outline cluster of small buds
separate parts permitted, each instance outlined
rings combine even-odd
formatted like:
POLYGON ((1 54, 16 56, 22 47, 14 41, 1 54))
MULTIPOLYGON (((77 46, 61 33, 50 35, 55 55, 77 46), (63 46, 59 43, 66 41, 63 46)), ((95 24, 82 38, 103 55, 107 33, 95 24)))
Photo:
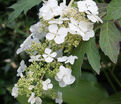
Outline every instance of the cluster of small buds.
POLYGON ((53 80, 51 80, 52 77, 58 82, 60 87, 65 87, 68 85, 73 84, 76 79, 75 78, 72 74, 72 70, 71 68, 75 61, 75 60, 79 58, 76 56, 72 56, 69 51, 74 47, 79 45, 80 41, 87 41, 95 35, 93 28, 95 22, 104 22, 98 17, 99 11, 98 13, 98 8, 96 4, 93 0, 86 0, 75 2, 77 4, 76 7, 70 4, 67 6, 65 0, 62 3, 58 4, 57 0, 50 0, 46 1, 42 1, 44 2, 43 6, 39 9, 39 15, 40 21, 37 23, 30 27, 31 35, 21 44, 19 49, 17 50, 17 54, 18 54, 24 51, 28 54, 30 55, 30 59, 27 61, 30 62, 30 66, 26 66, 24 61, 22 60, 20 64, 20 66, 17 71, 17 76, 20 77, 20 78, 17 84, 13 87, 12 92, 12 96, 17 97, 19 94, 22 95, 22 93, 26 93, 27 97, 29 97, 28 102, 31 104, 42 104, 42 100, 44 96, 48 96, 49 92, 51 93, 53 92, 52 98, 55 98, 55 102, 59 104, 63 103, 62 97, 62 93, 58 91, 58 98, 56 93, 55 97, 54 94, 55 94, 53 90, 54 89, 53 80), (74 41, 76 43, 78 43, 73 45, 74 41), (66 49, 66 54, 64 49, 66 49), (80 37, 75 37, 78 36, 80 37))

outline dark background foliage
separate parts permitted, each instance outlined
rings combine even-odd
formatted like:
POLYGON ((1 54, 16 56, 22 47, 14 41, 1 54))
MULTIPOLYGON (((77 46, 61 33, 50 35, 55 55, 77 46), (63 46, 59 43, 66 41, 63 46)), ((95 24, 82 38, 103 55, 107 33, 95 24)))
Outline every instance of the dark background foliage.
MULTIPOLYGON (((38 18, 37 13, 38 13, 38 9, 41 5, 34 7, 30 10, 28 11, 26 15, 23 13, 16 19, 13 21, 12 22, 8 21, 8 17, 11 12, 12 11, 14 11, 8 7, 17 2, 17 0, 0 0, 0 100, 2 103, 3 104, 18 104, 18 102, 13 98, 8 90, 8 89, 11 85, 12 87, 14 83, 17 82, 16 71, 19 65, 19 62, 23 59, 25 58, 25 53, 23 53, 20 55, 16 55, 16 51, 19 46, 30 33, 29 28, 32 24, 36 23, 38 18)), ((93 71, 92 73, 91 67, 88 62, 86 57, 84 58, 84 62, 82 66, 82 70, 88 72, 95 74, 95 75, 97 78, 99 83, 107 90, 110 95, 115 93, 121 90, 121 51, 117 62, 117 64, 112 63, 108 57, 104 55, 102 51, 100 49, 101 60, 101 64, 102 66, 100 75, 96 75, 93 71)), ((103 3, 108 3, 111 1, 109 0, 95 0, 96 2, 103 3)), ((115 24, 120 31, 120 23, 117 21, 115 21, 115 24)), ((98 43, 97 42, 97 47, 99 47, 98 43)), ((98 40, 98 35, 97 38, 98 40)))

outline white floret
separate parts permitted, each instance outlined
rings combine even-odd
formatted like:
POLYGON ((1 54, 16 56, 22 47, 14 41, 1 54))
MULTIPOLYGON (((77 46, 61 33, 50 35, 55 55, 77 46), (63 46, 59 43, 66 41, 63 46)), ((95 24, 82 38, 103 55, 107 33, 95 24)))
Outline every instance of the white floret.
POLYGON ((18 97, 18 87, 16 83, 12 89, 12 96, 14 96, 14 98, 18 97))
POLYGON ((46 39, 50 40, 54 40, 57 44, 60 44, 64 42, 65 40, 66 35, 67 37, 68 29, 63 27, 57 28, 59 27, 55 24, 52 25, 51 25, 47 28, 49 28, 49 33, 46 35, 46 39))
POLYGON ((66 87, 66 86, 71 84, 74 83, 75 79, 75 77, 71 75, 71 69, 67 68, 65 68, 65 67, 61 65, 59 68, 59 71, 55 77, 55 79, 59 82, 59 86, 62 87, 66 87))
POLYGON ((56 98, 55 102, 59 104, 62 104, 63 102, 62 96, 62 92, 58 92, 58 98, 56 98))
POLYGON ((57 54, 56 52, 52 52, 52 50, 48 48, 46 48, 45 51, 46 52, 42 55, 47 63, 49 63, 53 61, 57 54))
POLYGON ((23 77, 23 72, 25 71, 26 67, 24 60, 23 59, 20 63, 20 65, 18 69, 17 70, 17 76, 23 77))
POLYGON ((53 84, 52 84, 50 79, 48 77, 48 79, 42 82, 43 88, 45 90, 52 89, 53 88, 53 84))

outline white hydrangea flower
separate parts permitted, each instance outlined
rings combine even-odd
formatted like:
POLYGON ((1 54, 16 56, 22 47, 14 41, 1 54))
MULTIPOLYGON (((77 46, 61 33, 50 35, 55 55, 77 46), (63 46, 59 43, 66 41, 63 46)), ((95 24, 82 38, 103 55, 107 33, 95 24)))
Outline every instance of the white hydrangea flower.
POLYGON ((43 88, 45 90, 52 89, 53 88, 53 84, 52 84, 50 79, 48 77, 48 79, 42 82, 43 88))
POLYGON ((67 15, 67 11, 70 10, 70 6, 69 8, 66 4, 66 0, 63 0, 62 4, 61 2, 60 5, 61 10, 62 8, 62 13, 61 17, 64 17, 62 16, 67 15))
POLYGON ((96 4, 93 0, 85 0, 81 1, 78 1, 77 4, 78 7, 80 12, 85 12, 89 11, 93 14, 98 14, 98 8, 96 4))
POLYGON ((58 92, 58 98, 56 98, 55 102, 59 104, 62 104, 63 102, 62 96, 62 92, 58 92))
POLYGON ((39 40, 39 39, 33 37, 32 33, 20 46, 21 47, 17 50, 17 54, 18 54, 30 48, 32 43, 33 42, 40 43, 39 40))
POLYGON ((37 61, 41 61, 41 59, 39 59, 41 55, 37 55, 35 56, 31 56, 30 55, 31 59, 29 59, 29 62, 37 61))
POLYGON ((45 49, 45 54, 42 55, 47 63, 49 63, 53 61, 57 54, 56 52, 52 52, 52 50, 48 48, 45 49))
POLYGON ((81 1, 77 2, 78 7, 80 12, 84 12, 88 14, 87 15, 88 19, 89 19, 93 22, 99 22, 99 20, 102 24, 103 21, 98 17, 99 11, 98 13, 98 8, 96 4, 93 0, 83 0, 85 1, 81 1))
POLYGON ((32 76, 34 73, 35 72, 29 71, 25 74, 30 75, 32 76))
POLYGON ((80 22, 77 21, 72 18, 70 19, 71 21, 71 23, 69 23, 69 32, 73 34, 76 34, 81 35, 81 36, 84 41, 88 41, 90 38, 94 37, 93 23, 88 22, 84 21, 80 21, 80 22))
POLYGON ((59 86, 62 87, 64 87, 73 83, 74 83, 75 79, 75 77, 71 75, 71 70, 69 68, 65 68, 65 67, 61 65, 59 68, 59 71, 55 77, 55 79, 59 82, 59 86))
POLYGON ((23 72, 25 71, 26 67, 24 60, 23 59, 20 63, 20 66, 17 70, 17 76, 23 77, 23 72))
POLYGON ((64 18, 60 17, 60 18, 52 20, 47 23, 52 24, 61 24, 65 21, 70 20, 68 18, 64 18))
POLYGON ((61 62, 69 63, 73 65, 76 59, 79 59, 77 58, 79 57, 75 56, 70 55, 69 57, 65 56, 57 58, 58 61, 61 62))
POLYGON ((31 90, 35 87, 34 85, 30 85, 28 89, 31 90))
POLYGON ((18 97, 18 88, 16 83, 12 89, 12 96, 14 96, 14 98, 18 97))
POLYGON ((49 0, 46 2, 45 3, 41 9, 40 7, 39 14, 39 18, 43 17, 45 20, 49 20, 53 18, 55 16, 61 15, 62 14, 62 10, 58 5, 58 4, 57 0, 49 0))
POLYGON ((41 38, 45 37, 46 33, 43 32, 41 28, 41 25, 45 25, 40 23, 42 22, 37 22, 37 23, 31 26, 30 29, 31 32, 33 37, 39 39, 43 39, 41 38))
POLYGON ((36 97, 35 102, 37 104, 42 104, 42 99, 40 97, 36 97))
POLYGON ((63 27, 62 26, 59 30, 58 27, 58 26, 54 24, 52 25, 50 25, 49 28, 49 33, 46 35, 46 39, 51 40, 55 39, 53 40, 58 44, 60 44, 64 42, 65 40, 66 35, 67 37, 68 30, 69 29, 67 29, 63 27))
POLYGON ((28 100, 28 103, 33 104, 35 103, 35 93, 31 93, 31 95, 28 100))
POLYGON ((59 57, 56 59, 60 62, 64 62, 68 60, 66 59, 69 57, 65 56, 61 56, 63 57, 59 57))
POLYGON ((35 93, 32 92, 30 98, 28 99, 28 103, 33 104, 42 104, 42 101, 40 97, 35 97, 35 93))
POLYGON ((52 20, 51 20, 47 23, 52 24, 61 24, 65 21, 68 21, 70 19, 66 17, 63 17, 64 14, 65 16, 65 12, 68 8, 68 6, 66 4, 66 0, 62 0, 64 1, 61 3, 60 2, 60 7, 62 11, 62 13, 59 18, 52 20))
POLYGON ((88 16, 87 14, 88 19, 95 23, 95 22, 99 22, 99 20, 102 24, 104 22, 100 19, 102 18, 99 18, 96 14, 92 14, 89 12, 87 12, 88 16))

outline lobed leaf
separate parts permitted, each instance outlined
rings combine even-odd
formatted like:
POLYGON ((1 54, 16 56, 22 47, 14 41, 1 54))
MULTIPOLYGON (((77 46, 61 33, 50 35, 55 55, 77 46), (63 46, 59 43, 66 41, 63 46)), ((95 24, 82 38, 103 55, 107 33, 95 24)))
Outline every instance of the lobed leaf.
POLYGON ((97 46, 96 48, 95 38, 90 39, 89 41, 85 42, 85 46, 86 52, 88 59, 89 62, 92 67, 97 74, 101 73, 100 72, 101 65, 100 64, 100 56, 98 50, 97 46))
POLYGON ((81 43, 79 47, 73 50, 72 54, 78 56, 78 60, 75 61, 75 63, 72 68, 73 72, 73 75, 75 75, 77 79, 80 75, 80 72, 81 66, 83 62, 84 53, 85 55, 86 53, 90 64, 94 70, 95 72, 99 74, 100 70, 100 58, 98 50, 96 46, 95 39, 96 38, 93 38, 89 40, 89 41, 81 43))
POLYGON ((10 20, 8 21, 13 21, 15 19, 23 12, 26 14, 28 10, 35 6, 36 5, 37 5, 43 0, 20 0, 16 3, 14 4, 9 8, 13 8, 15 10, 10 14, 8 19, 10 20))
POLYGON ((100 39, 99 41, 100 45, 100 46, 102 50, 105 54, 106 55, 115 63, 117 62, 117 60, 120 48, 119 43, 121 40, 121 35, 119 31, 117 29, 113 22, 106 21, 102 26, 101 28, 100 39))
POLYGON ((77 59, 72 67, 72 71, 73 69, 72 74, 77 78, 75 79, 79 79, 81 75, 81 67, 82 65, 85 52, 84 48, 83 47, 83 43, 82 45, 80 44, 79 46, 72 51, 72 55, 74 55, 78 57, 78 59, 77 59))
POLYGON ((110 20, 114 19, 115 20, 121 18, 121 0, 112 0, 108 6, 107 9, 107 16, 105 18, 106 20, 110 20))

